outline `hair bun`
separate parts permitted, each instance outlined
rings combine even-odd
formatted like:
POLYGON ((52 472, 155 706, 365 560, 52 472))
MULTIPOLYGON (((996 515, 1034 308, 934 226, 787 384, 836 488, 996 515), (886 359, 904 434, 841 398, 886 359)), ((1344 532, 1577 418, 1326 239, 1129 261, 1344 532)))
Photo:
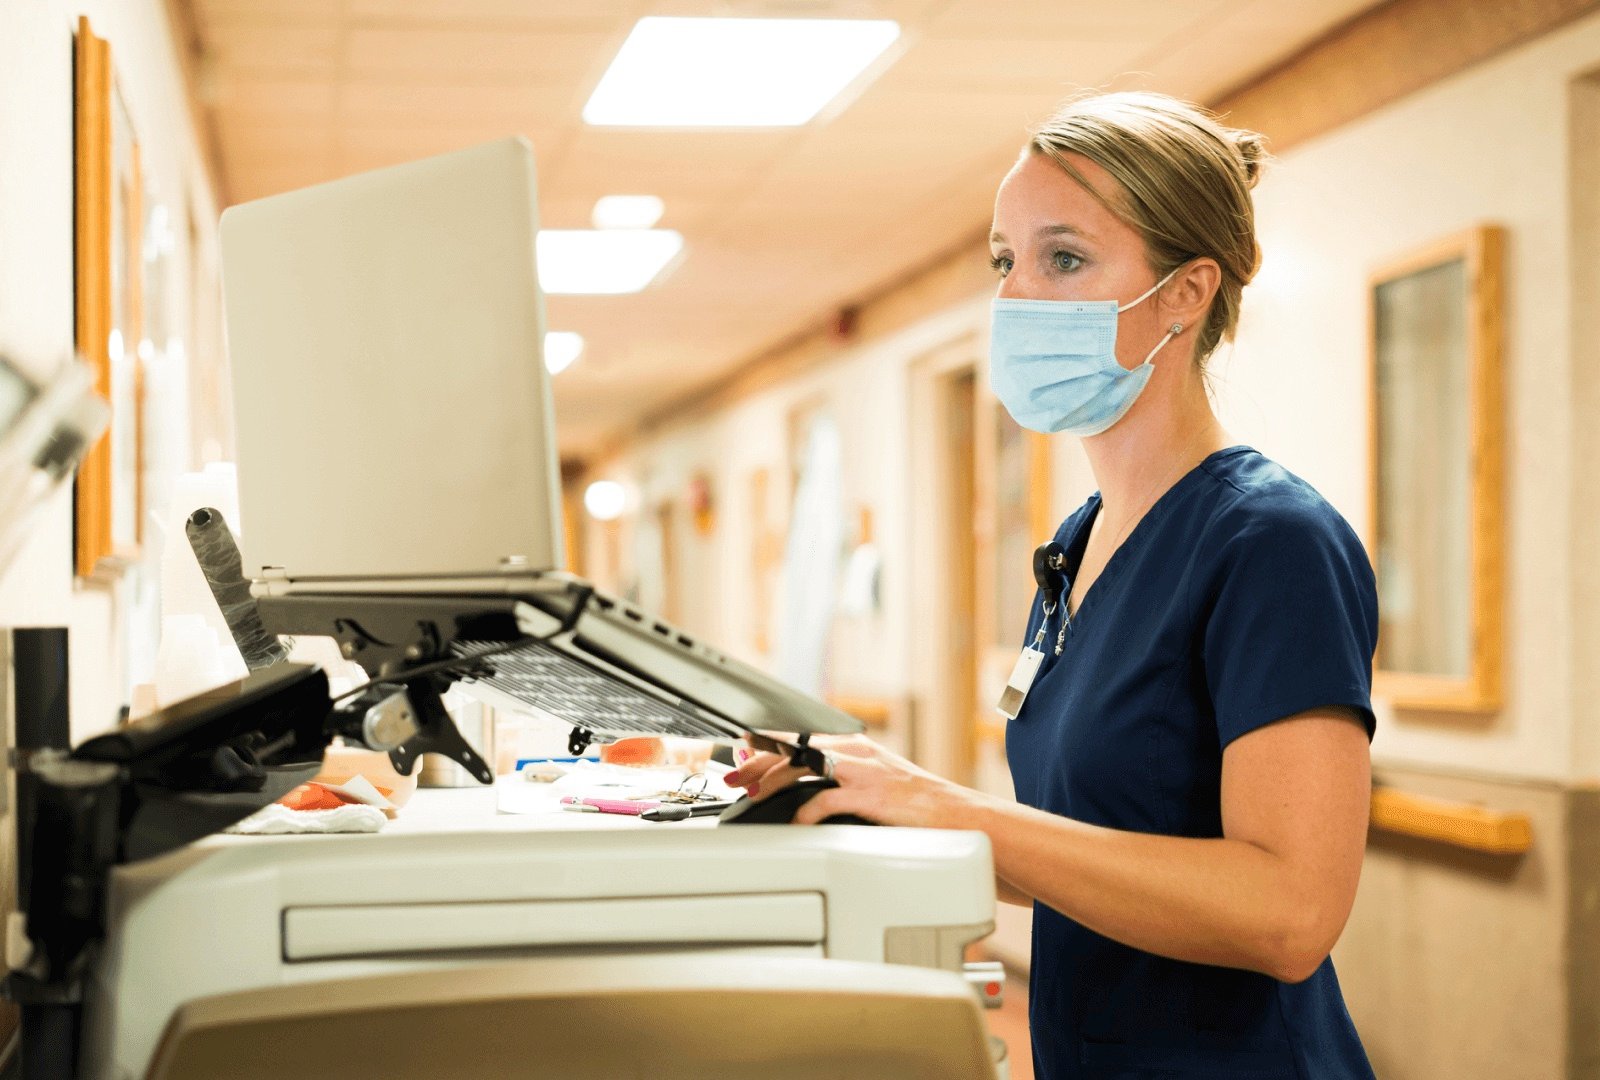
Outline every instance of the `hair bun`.
POLYGON ((1244 170, 1247 187, 1253 188, 1257 183, 1263 165, 1270 156, 1267 151, 1265 138, 1258 133, 1248 130, 1236 129, 1229 132, 1244 170))

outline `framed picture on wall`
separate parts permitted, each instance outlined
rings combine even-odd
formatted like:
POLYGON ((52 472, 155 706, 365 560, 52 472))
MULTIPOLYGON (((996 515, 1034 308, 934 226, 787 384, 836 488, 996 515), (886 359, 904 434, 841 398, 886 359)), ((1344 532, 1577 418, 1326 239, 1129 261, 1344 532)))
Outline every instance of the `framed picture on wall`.
POLYGON ((1381 615, 1374 690, 1398 708, 1427 711, 1489 713, 1501 706, 1503 637, 1503 569, 1502 480, 1504 469, 1502 369, 1502 230, 1484 225, 1404 256, 1373 274, 1369 287, 1371 374, 1371 519, 1381 615))
POLYGON ((125 98, 112 80, 112 163, 111 268, 112 322, 107 337, 107 353, 111 368, 111 527, 112 555, 123 561, 137 556, 143 533, 144 472, 144 366, 147 360, 144 247, 145 193, 139 147, 125 98))
POLYGON ((78 351, 95 370, 97 391, 112 405, 108 431, 88 453, 79 469, 76 497, 76 573, 86 577, 137 559, 143 530, 143 377, 139 350, 143 335, 142 258, 143 185, 139 149, 127 104, 117 89, 108 42, 94 35, 86 18, 80 18, 74 47, 75 247, 75 333, 78 351))

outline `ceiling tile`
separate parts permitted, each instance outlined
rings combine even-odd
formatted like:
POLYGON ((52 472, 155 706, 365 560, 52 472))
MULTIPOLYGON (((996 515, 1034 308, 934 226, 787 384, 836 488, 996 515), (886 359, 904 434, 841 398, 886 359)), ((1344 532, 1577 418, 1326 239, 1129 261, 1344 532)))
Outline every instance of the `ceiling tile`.
POLYGON ((234 117, 248 121, 252 118, 287 123, 307 120, 328 123, 333 115, 337 99, 334 82, 330 79, 307 79, 253 78, 230 69, 228 73, 217 80, 210 102, 214 107, 226 110, 234 117))
POLYGON ((221 141, 230 160, 236 158, 246 168, 279 160, 292 161, 316 154, 326 155, 334 146, 335 130, 331 124, 277 123, 251 123, 239 119, 225 109, 218 112, 219 126, 222 130, 221 141))
POLYGON ((987 0, 953 0, 947 8, 929 22, 929 32, 976 39, 987 37, 1028 37, 1072 42, 1157 37, 1225 9, 1238 0, 1116 0, 1112 2, 1062 2, 1058 0, 1006 0, 1005 4, 987 0))
POLYGON ((537 32, 518 30, 479 30, 438 27, 371 28, 358 26, 349 31, 345 54, 345 72, 351 78, 402 76, 439 82, 441 75, 467 82, 512 78, 532 85, 571 84, 593 75, 597 79, 621 39, 613 32, 537 32))
POLYGON ((455 0, 445 4, 437 0, 344 0, 346 14, 350 19, 364 21, 407 21, 465 23, 488 21, 573 27, 589 25, 609 28, 637 13, 644 6, 637 0, 455 0))
POLYGON ((337 26, 342 21, 343 13, 339 4, 332 0, 217 0, 186 0, 201 31, 225 27, 258 27, 266 25, 304 25, 337 26))
POLYGON ((486 118, 526 120, 544 128, 573 125, 576 117, 571 87, 560 84, 512 84, 488 88, 445 81, 431 82, 412 81, 388 82, 375 79, 350 79, 341 88, 339 105, 343 122, 361 127, 377 122, 405 122, 445 124, 486 118))
POLYGON ((885 88, 921 90, 933 89, 952 94, 988 90, 1068 88, 1099 83, 1143 55, 1150 48, 1149 38, 1130 36, 1126 39, 1070 42, 1034 35, 1023 37, 928 37, 903 57, 879 80, 885 88))
MULTIPOLYGON (((595 199, 605 194, 654 194, 667 203, 661 226, 684 232, 687 253, 665 277, 633 297, 549 297, 550 326, 585 334, 587 355, 555 384, 563 451, 581 451, 823 322, 831 308, 863 300, 982 234, 997 186, 1034 125, 1080 86, 1144 86, 1203 99, 1276 63, 1327 29, 1371 6, 1370 0, 645 0, 175 0, 191 5, 215 88, 210 99, 232 200, 250 199, 519 132, 535 144, 542 218, 546 227, 586 228, 595 199), (810 126, 756 131, 623 130, 583 126, 580 108, 636 20, 644 14, 786 16, 803 14, 900 20, 900 53, 884 70, 810 126)), ((989 282, 982 265, 971 268, 975 290, 989 282)))
POLYGON ((402 128, 342 128, 336 137, 334 160, 341 174, 346 175, 413 161, 521 134, 520 130, 510 127, 497 127, 491 124, 461 124, 453 127, 437 126, 402 128))
POLYGON ((699 193, 702 198, 719 198, 732 194, 756 178, 794 137, 793 133, 669 132, 625 132, 580 127, 558 159, 548 164, 544 173, 548 184, 564 197, 575 197, 577 189, 592 191, 597 199, 600 194, 619 192, 659 195, 665 199, 686 191, 699 193))
POLYGON ((284 80, 331 79, 336 71, 340 33, 336 26, 276 23, 268 25, 229 25, 206 36, 205 53, 213 67, 229 76, 274 78, 284 80))
POLYGON ((335 178, 331 171, 307 165, 262 165, 249 169, 235 185, 234 203, 238 203, 298 189, 335 178))

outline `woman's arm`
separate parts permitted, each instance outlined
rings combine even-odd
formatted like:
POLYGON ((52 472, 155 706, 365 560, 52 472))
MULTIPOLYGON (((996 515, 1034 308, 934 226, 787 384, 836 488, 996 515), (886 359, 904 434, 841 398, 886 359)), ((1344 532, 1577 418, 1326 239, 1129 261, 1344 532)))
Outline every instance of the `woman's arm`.
POLYGON ((982 828, 993 844, 997 876, 1100 934, 1143 950, 1183 960, 1257 970, 1292 983, 1309 977, 1328 954, 1344 926, 1354 898, 1364 848, 1370 798, 1370 767, 1365 729, 1350 709, 1325 709, 1299 714, 1240 737, 1224 751, 1222 786, 1223 839, 1176 838, 1106 829, 971 793, 964 807, 952 806, 949 827, 982 828))
POLYGON ((995 878, 995 888, 997 900, 1019 906, 1032 907, 1034 903, 1034 897, 1024 892, 996 873, 995 878))
MULTIPOLYGON (((1013 902, 1031 896, 1104 936, 1143 950, 1182 960, 1255 970, 1292 983, 1309 977, 1332 949, 1349 914, 1358 881, 1370 808, 1370 763, 1365 728, 1352 709, 1326 708, 1301 713, 1240 736, 1224 750, 1221 799, 1223 839, 1196 839, 1145 834, 1093 826, 973 791, 936 776, 860 736, 813 738, 833 755, 841 787, 821 792, 798 810, 794 822, 809 825, 834 814, 853 813, 884 824, 982 830, 991 838, 999 898, 1013 902)), ((757 754, 726 780, 751 789, 752 796, 768 794, 805 773, 773 754, 757 754)))

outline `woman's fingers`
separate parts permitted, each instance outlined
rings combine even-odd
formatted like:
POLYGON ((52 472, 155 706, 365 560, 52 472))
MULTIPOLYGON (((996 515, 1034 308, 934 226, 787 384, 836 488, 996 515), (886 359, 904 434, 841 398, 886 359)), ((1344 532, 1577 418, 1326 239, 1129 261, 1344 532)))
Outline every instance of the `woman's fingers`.
POLYGON ((750 781, 759 778, 774 765, 786 760, 777 754, 769 752, 750 752, 737 768, 724 775, 723 782, 731 786, 747 786, 750 781))
MULTIPOLYGON (((811 769, 795 766, 787 755, 771 751, 747 751, 741 748, 735 752, 741 763, 738 767, 724 776, 724 782, 730 786, 744 788, 752 799, 760 800, 806 776, 815 775, 811 769)), ((834 778, 843 784, 854 770, 872 760, 891 760, 895 757, 864 735, 817 735, 808 740, 810 746, 822 751, 832 759, 834 778)), ((773 737, 783 734, 792 739, 792 733, 774 733, 773 737)))
POLYGON ((723 776, 724 782, 731 784, 738 784, 752 776, 758 776, 773 764, 780 759, 779 755, 770 752, 741 749, 736 752, 737 763, 734 769, 723 776))
MULTIPOLYGON (((858 754, 871 754, 877 745, 868 737, 862 734, 813 734, 808 741, 809 745, 827 749, 858 754)), ((774 740, 786 743, 795 743, 799 737, 795 732, 761 732, 774 740)))
POLYGON ((765 799, 775 792, 792 785, 801 778, 814 775, 808 768, 794 766, 785 760, 773 766, 763 775, 748 787, 750 798, 759 800, 765 799))
POLYGON ((804 803, 796 812, 792 820, 793 825, 812 825, 817 824, 834 815, 852 813, 865 818, 869 817, 853 806, 853 793, 841 787, 822 791, 818 793, 804 803))
MULTIPOLYGON (((863 736, 819 736, 809 740, 809 745, 828 754, 837 786, 816 793, 794 814, 795 824, 815 824, 837 814, 852 814, 882 824, 950 828, 960 789, 863 736)), ((765 751, 748 754, 740 768, 728 774, 727 784, 745 787, 752 799, 762 800, 812 774, 810 769, 793 766, 787 754, 765 751)))
POLYGON ((763 752, 750 756, 739 769, 724 776, 724 783, 736 787, 744 787, 752 799, 765 798, 773 792, 789 785, 802 776, 810 775, 810 770, 792 765, 787 757, 771 752, 763 752))

